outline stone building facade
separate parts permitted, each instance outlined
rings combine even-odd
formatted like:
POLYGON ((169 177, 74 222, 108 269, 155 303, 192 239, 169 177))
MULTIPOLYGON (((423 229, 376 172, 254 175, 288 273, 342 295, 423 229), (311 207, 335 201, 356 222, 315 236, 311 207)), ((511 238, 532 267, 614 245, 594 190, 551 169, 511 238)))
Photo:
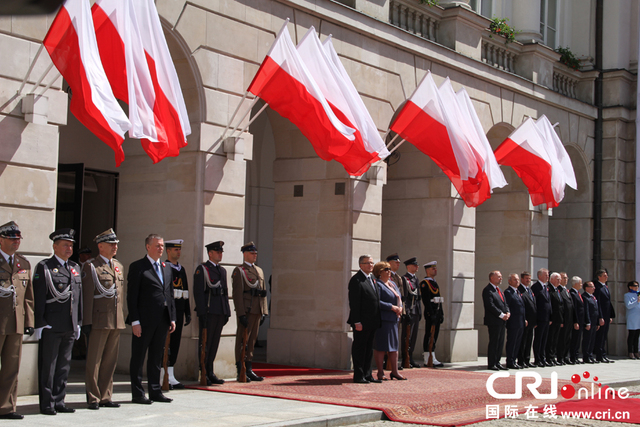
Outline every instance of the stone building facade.
MULTIPOLYGON (((504 274, 547 267, 589 279, 592 273, 595 117, 595 0, 499 0, 443 1, 432 7, 415 0, 156 0, 187 105, 192 132, 180 156, 153 165, 136 140, 124 140, 125 162, 116 169, 112 151, 68 113, 68 95, 59 76, 42 95, 54 72, 35 85, 50 62, 45 52, 33 62, 53 16, 0 17, 0 120, 0 224, 15 219, 23 231, 22 252, 34 263, 53 253, 47 235, 58 225, 78 227, 81 246, 90 245, 94 235, 113 226, 121 240, 118 258, 125 266, 144 255, 144 237, 154 231, 167 239, 184 238, 182 261, 190 275, 205 257, 204 244, 217 240, 226 241, 223 264, 230 267, 241 262, 240 245, 252 239, 259 248, 258 262, 271 280, 271 315, 260 334, 268 343, 268 362, 336 368, 349 368, 351 335, 348 324, 347 282, 361 253, 371 253, 376 260, 397 251, 403 259, 416 255, 420 263, 437 259, 446 315, 436 356, 443 361, 474 360, 487 351, 481 295, 490 271, 498 268, 504 274), (428 69, 438 84, 449 76, 455 89, 467 89, 493 149, 527 117, 549 116, 575 165, 578 191, 567 189, 564 201, 552 211, 532 206, 525 187, 511 169, 502 168, 509 184, 478 208, 467 208, 447 178, 430 159, 406 142, 387 163, 374 166, 363 177, 349 177, 339 163, 322 161, 296 127, 268 108, 238 139, 220 137, 286 17, 295 43, 313 25, 323 39, 331 33, 335 48, 382 134, 428 69), (488 32, 490 19, 481 15, 505 17, 520 31, 514 44, 488 32), (572 70, 558 62, 557 46, 569 46, 582 61, 583 71, 572 70), (32 62, 36 65, 22 90, 18 92, 32 62)), ((610 354, 625 354, 624 284, 634 276, 635 218, 635 111, 638 40, 638 3, 630 0, 607 0, 604 17, 604 139, 602 225, 602 266, 609 270, 618 316, 610 332, 610 354)), ((196 323, 183 330, 183 344, 176 369, 178 379, 198 376, 196 323)), ((37 344, 26 338, 20 382, 21 394, 35 391, 37 344)), ((234 321, 226 324, 215 371, 224 377, 233 376, 234 321)), ((131 339, 123 334, 119 370, 127 371, 131 339)), ((250 96, 239 111, 250 107, 250 96)), ((252 113, 263 106, 259 100, 252 113)))

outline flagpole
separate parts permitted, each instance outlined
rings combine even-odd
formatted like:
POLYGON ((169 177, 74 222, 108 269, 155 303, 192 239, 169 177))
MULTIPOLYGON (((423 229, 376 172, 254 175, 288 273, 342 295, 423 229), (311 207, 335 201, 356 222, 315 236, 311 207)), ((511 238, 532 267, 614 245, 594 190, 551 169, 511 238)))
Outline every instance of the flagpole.
MULTIPOLYGON (((256 97, 255 97, 247 109, 243 116, 239 120, 237 124, 231 131, 232 136, 239 127, 242 122, 251 111, 251 110, 258 100, 260 98, 256 97)), ((226 133, 227 132, 223 133, 223 137, 224 137, 226 133)))
POLYGON ((224 131, 221 138, 223 140, 228 130, 240 107, 248 95, 249 91, 245 91, 245 92, 242 98, 238 104, 224 131))
POLYGON ((406 140, 404 139, 402 139, 397 145, 393 147, 394 148, 390 150, 389 153, 390 154, 392 153, 402 145, 406 140))
POLYGON ((43 48, 43 44, 40 44, 39 48, 32 62, 31 63, 26 75, 25 76, 17 93, 20 95, 36 63, 43 48))
POLYGON ((391 129, 388 129, 383 136, 382 139, 385 140, 391 131, 391 129))
MULTIPOLYGON (((393 143, 397 138, 399 135, 400 134, 396 134, 389 143, 390 144, 387 144, 386 148, 388 149, 393 143)), ((383 137, 383 140, 386 139, 386 134, 384 139, 383 137)))
POLYGON ((37 95, 36 99, 37 99, 43 96, 50 88, 57 79, 58 79, 59 75, 59 74, 55 76, 54 77, 41 92, 37 95))
POLYGON ((269 105, 268 103, 264 103, 266 104, 258 111, 254 117, 250 119, 250 120, 245 127, 238 135, 238 137, 244 133, 248 128, 269 105))
POLYGON ((51 63, 50 63, 46 70, 45 70, 43 74, 40 78, 36 83, 33 90, 35 93, 35 91, 44 79, 46 77, 53 66, 55 64, 51 63))

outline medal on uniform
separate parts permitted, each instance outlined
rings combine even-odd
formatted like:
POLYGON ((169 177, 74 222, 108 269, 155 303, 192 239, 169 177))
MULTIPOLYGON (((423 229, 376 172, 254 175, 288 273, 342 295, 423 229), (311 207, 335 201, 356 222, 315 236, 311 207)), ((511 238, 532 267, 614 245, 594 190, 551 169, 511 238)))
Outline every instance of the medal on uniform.
POLYGON ((165 267, 166 267, 166 265, 163 261, 162 263, 162 266, 165 267))
POLYGON ((23 287, 26 287, 27 281, 27 279, 22 279, 22 283, 23 287))
POLYGON ((120 271, 119 267, 117 266, 115 266, 115 272, 119 273, 120 271))
POLYGON ((51 271, 54 273, 58 273, 58 269, 56 268, 55 268, 51 271))
POLYGON ((0 280, 0 285, 1 287, 5 287, 6 281, 2 280, 1 282, 0 280))
POLYGON ((78 272, 73 268, 71 268, 71 272, 74 276, 78 276, 78 272))

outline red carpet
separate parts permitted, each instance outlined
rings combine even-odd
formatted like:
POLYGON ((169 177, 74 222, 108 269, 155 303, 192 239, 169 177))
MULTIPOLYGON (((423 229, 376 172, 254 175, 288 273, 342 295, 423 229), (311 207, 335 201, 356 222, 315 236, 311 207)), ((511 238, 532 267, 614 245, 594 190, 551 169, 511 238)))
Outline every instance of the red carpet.
POLYGON ((299 367, 286 365, 281 365, 264 363, 254 362, 252 366, 253 370, 257 375, 265 377, 292 376, 307 375, 324 374, 346 372, 339 370, 332 370, 316 368, 299 367))
MULTIPOLYGON (((556 408, 559 414, 563 414, 568 418, 587 418, 607 421, 640 424, 640 399, 636 398, 629 398, 623 399, 617 398, 613 399, 596 398, 594 399, 585 399, 577 401, 567 401, 556 404, 556 408)), ((629 393, 635 395, 638 393, 629 393)))
MULTIPOLYGON (((489 395, 486 388, 487 373, 430 369, 423 369, 402 370, 408 381, 386 381, 381 384, 353 384, 351 372, 320 374, 291 375, 267 377, 263 382, 242 383, 228 382, 221 386, 202 387, 198 386, 188 386, 197 389, 296 400, 382 410, 390 420, 400 422, 449 426, 456 425, 463 425, 486 420, 487 405, 500 405, 500 416, 503 417, 504 404, 517 405, 520 413, 524 413, 526 405, 533 405, 542 408, 545 403, 555 403, 566 400, 560 397, 554 401, 536 400, 525 386, 521 400, 497 400, 489 395)), ((500 393, 512 393, 515 387, 513 378, 496 380, 494 389, 500 393)), ((550 390, 550 380, 544 380, 539 392, 547 394, 550 390)), ((277 371, 286 368, 273 368, 277 371)))

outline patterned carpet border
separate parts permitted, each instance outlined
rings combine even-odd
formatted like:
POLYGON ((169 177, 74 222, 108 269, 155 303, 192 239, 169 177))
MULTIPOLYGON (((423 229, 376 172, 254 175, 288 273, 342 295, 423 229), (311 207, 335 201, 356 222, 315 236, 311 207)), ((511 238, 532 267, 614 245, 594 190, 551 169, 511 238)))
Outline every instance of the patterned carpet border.
MULTIPOLYGON (((268 377, 262 382, 241 383, 228 382, 221 386, 204 387, 196 385, 187 386, 194 389, 268 397, 379 410, 383 411, 390 420, 407 423, 436 425, 441 426, 457 426, 486 421, 486 405, 517 405, 520 413, 525 413, 525 406, 532 405, 542 408, 545 404, 566 401, 562 398, 544 401, 535 399, 525 386, 522 399, 516 400, 499 400, 490 396, 485 388, 489 373, 431 369, 414 369, 402 371, 407 381, 385 381, 381 384, 353 384, 351 372, 324 374, 268 377)), ((498 393, 513 393, 515 388, 514 377, 506 379, 498 379, 493 386, 498 393)), ((547 394, 551 389, 550 380, 545 379, 537 391, 547 394)), ((558 393, 564 382, 558 382, 558 393)))

